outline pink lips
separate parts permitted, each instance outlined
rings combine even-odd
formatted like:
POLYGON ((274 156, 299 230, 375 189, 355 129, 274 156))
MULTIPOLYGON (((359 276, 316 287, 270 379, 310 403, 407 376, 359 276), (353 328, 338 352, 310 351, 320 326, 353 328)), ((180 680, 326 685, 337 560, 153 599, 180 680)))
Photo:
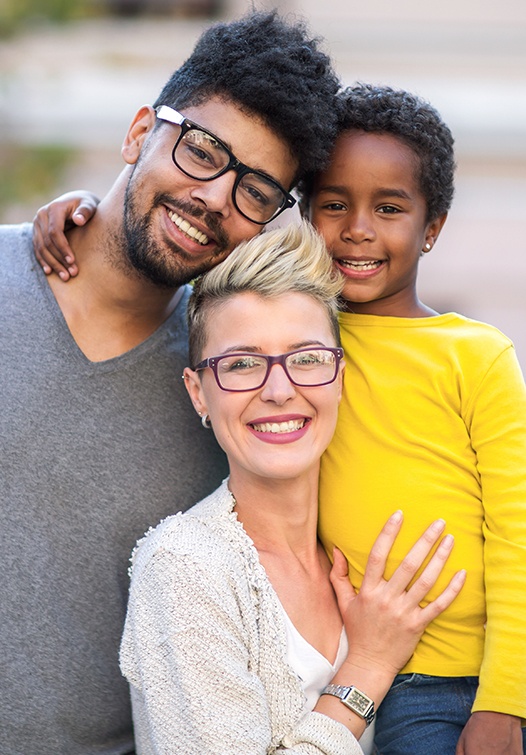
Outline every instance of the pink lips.
POLYGON ((247 427, 254 436, 265 443, 274 444, 283 444, 292 443, 302 438, 308 431, 310 420, 308 417, 301 415, 282 415, 277 417, 270 417, 258 418, 248 424, 247 427), (296 429, 285 429, 281 427, 279 432, 268 428, 269 425, 278 426, 286 422, 303 422, 304 424, 296 429), (254 426, 266 426, 266 429, 260 429, 256 430, 254 426))

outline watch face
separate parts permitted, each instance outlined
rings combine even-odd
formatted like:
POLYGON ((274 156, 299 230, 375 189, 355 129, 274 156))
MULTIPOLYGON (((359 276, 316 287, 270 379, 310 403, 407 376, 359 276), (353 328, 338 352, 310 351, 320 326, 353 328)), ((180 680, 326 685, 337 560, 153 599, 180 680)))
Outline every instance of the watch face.
POLYGON ((355 711, 363 715, 367 713, 371 706, 371 700, 366 696, 356 689, 352 689, 346 697, 346 701, 348 704, 350 703, 355 711))

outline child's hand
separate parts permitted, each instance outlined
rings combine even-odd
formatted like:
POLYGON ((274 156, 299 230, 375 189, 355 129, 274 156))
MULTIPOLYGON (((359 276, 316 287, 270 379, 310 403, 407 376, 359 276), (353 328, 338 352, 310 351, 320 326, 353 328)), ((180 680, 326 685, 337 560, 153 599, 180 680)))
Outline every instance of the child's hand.
POLYGON ((453 538, 449 535, 444 537, 419 577, 411 584, 416 574, 444 531, 445 523, 442 519, 434 522, 419 539, 388 581, 383 577, 389 553, 402 524, 402 513, 397 511, 387 522, 374 544, 369 556, 360 593, 356 594, 348 578, 347 564, 342 553, 335 549, 331 580, 336 594, 348 637, 350 650, 347 661, 364 669, 377 670, 385 675, 394 677, 408 661, 427 625, 449 606, 460 591, 465 581, 465 571, 458 572, 439 596, 422 608, 420 604, 436 582, 453 548, 453 538))
POLYGON ((477 711, 472 714, 463 730, 456 748, 456 755, 523 755, 523 741, 521 725, 521 719, 514 716, 488 711, 477 711))
POLYGON ((94 194, 84 191, 75 191, 64 194, 38 210, 33 221, 33 241, 36 258, 47 275, 56 272, 63 281, 67 281, 72 276, 77 275, 78 269, 74 255, 63 231, 76 225, 83 226, 95 213, 100 200, 94 194))

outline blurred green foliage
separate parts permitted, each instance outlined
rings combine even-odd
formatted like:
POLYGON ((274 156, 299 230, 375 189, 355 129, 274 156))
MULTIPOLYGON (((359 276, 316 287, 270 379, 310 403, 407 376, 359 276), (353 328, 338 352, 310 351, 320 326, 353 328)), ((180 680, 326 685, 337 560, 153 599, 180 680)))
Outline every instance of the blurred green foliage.
POLYGON ((97 3, 92 0, 0 0, 0 37, 7 37, 27 26, 44 22, 60 23, 92 16, 97 8, 97 3))
POLYGON ((0 149, 0 215, 6 206, 26 203, 34 201, 36 205, 42 198, 47 199, 55 193, 57 185, 74 158, 75 151, 71 148, 54 145, 36 145, 28 146, 12 145, 1 144, 0 149))

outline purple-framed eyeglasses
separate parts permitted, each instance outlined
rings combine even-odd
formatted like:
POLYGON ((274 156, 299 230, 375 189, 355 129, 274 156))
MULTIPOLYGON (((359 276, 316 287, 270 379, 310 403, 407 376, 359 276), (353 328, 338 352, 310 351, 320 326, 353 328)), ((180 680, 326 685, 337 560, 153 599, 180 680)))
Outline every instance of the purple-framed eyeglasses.
POLYGON ((211 368, 219 387, 225 391, 239 392, 256 390, 262 387, 267 380, 271 369, 275 364, 280 364, 288 378, 294 385, 302 387, 314 387, 330 384, 336 379, 340 363, 343 357, 343 349, 327 347, 301 349, 275 356, 246 352, 233 353, 206 358, 194 367, 195 371, 211 368))

